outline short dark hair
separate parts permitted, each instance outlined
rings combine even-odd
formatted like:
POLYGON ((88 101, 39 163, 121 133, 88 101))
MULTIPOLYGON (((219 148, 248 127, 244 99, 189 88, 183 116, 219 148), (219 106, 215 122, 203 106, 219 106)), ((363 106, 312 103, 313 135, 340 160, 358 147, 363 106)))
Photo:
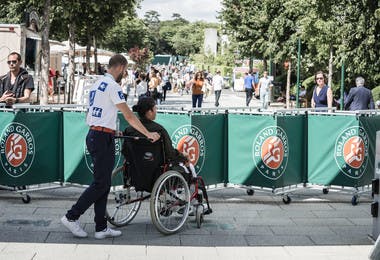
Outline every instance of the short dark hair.
POLYGON ((20 61, 21 61, 21 55, 19 53, 15 52, 11 52, 8 56, 9 59, 9 56, 13 55, 17 55, 17 60, 20 61))
POLYGON ((152 110, 156 104, 154 99, 151 97, 147 96, 145 97, 141 97, 138 102, 137 104, 132 107, 133 112, 137 112, 140 118, 144 118, 147 111, 152 110))
POLYGON ((128 64, 127 60, 123 55, 119 54, 116 54, 114 55, 110 58, 108 66, 109 68, 114 67, 121 65, 124 66, 128 64))

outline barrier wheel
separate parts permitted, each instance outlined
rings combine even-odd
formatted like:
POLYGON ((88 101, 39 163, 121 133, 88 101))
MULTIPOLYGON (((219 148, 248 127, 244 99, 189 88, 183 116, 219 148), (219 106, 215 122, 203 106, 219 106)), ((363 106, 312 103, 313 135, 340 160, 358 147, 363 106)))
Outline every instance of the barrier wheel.
POLYGON ((30 203, 31 199, 31 197, 30 196, 26 194, 26 195, 22 197, 22 199, 23 203, 27 204, 30 203))
POLYGON ((282 199, 284 204, 290 204, 291 202, 291 198, 287 195, 285 195, 285 197, 284 195, 282 199))
POLYGON ((351 200, 351 204, 354 206, 356 206, 358 203, 358 196, 356 195, 354 195, 351 200))
POLYGON ((196 218, 197 228, 200 228, 204 220, 204 209, 203 205, 197 205, 195 211, 196 211, 195 215, 196 213, 196 218))
POLYGON ((323 188, 323 191, 322 189, 323 194, 328 194, 329 193, 329 189, 327 188, 323 188))
POLYGON ((152 190, 150 202, 150 213, 152 221, 157 230, 163 234, 167 235, 175 233, 181 229, 185 223, 189 214, 190 204, 190 192, 188 184, 182 175, 175 171, 168 171, 159 176, 154 185, 152 190))
POLYGON ((143 195, 143 192, 137 191, 131 186, 124 183, 123 167, 117 167, 112 173, 112 185, 108 198, 106 213, 106 217, 108 222, 115 226, 119 227, 124 226, 128 224, 134 219, 137 214, 140 207, 143 195))
POLYGON ((254 190, 252 189, 247 189, 246 193, 247 191, 247 195, 252 196, 254 195, 254 190))

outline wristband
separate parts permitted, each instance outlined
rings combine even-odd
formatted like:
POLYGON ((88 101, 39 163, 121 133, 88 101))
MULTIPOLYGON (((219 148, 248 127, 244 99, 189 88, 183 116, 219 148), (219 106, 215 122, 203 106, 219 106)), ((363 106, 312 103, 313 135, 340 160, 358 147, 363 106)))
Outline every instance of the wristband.
POLYGON ((15 103, 19 103, 19 99, 17 97, 15 100, 15 103))

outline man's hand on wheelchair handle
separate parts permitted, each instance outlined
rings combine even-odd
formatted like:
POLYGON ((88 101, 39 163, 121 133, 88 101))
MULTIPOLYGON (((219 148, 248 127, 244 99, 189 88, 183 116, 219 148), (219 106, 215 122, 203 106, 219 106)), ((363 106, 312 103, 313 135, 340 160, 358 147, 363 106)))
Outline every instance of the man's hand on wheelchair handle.
POLYGON ((156 132, 148 132, 147 138, 150 140, 152 141, 150 142, 155 142, 159 140, 161 136, 156 132))

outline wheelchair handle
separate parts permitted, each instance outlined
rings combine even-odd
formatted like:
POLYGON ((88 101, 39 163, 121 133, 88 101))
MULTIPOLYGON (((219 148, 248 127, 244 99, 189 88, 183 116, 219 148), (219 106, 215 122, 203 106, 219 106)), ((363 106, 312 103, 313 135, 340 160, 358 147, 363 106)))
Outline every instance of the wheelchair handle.
POLYGON ((150 141, 151 140, 146 137, 130 136, 114 136, 115 139, 126 139, 141 140, 146 140, 150 141))

